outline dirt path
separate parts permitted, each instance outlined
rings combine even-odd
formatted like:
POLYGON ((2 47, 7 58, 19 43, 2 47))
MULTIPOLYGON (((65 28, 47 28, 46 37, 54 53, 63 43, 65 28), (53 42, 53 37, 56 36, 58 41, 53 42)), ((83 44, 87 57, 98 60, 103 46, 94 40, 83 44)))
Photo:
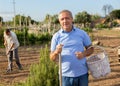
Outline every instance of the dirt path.
MULTIPOLYGON (((22 70, 18 70, 16 65, 14 61, 14 68, 12 73, 8 74, 5 73, 7 66, 7 60, 6 56, 1 53, 0 57, 0 86, 1 86, 1 84, 3 84, 2 86, 9 86, 13 83, 18 82, 25 81, 25 80, 29 74, 29 69, 30 65, 38 62, 40 52, 38 51, 40 51, 40 47, 20 47, 19 50, 19 54, 21 61, 22 64, 24 69, 22 70)), ((89 79, 89 86, 120 86, 120 63, 118 61, 118 57, 116 52, 117 48, 120 44, 120 38, 118 37, 114 37, 116 38, 112 37, 113 38, 108 37, 109 38, 105 37, 101 37, 99 38, 98 36, 98 39, 101 43, 102 46, 104 46, 105 50, 108 54, 110 62, 111 69, 111 73, 106 77, 99 79, 94 79, 90 74, 89 79)), ((0 50, 0 52, 4 51, 5 50, 0 50)))

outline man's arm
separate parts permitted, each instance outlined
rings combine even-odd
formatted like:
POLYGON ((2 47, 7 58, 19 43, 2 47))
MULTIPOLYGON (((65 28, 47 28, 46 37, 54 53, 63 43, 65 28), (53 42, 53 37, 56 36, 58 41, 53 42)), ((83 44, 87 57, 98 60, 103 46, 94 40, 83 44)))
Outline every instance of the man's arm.
POLYGON ((8 55, 12 48, 13 48, 14 44, 15 43, 12 43, 9 49, 8 49, 6 54, 8 55))
POLYGON ((83 53, 84 58, 85 57, 91 55, 94 51, 94 46, 93 48, 90 44, 90 46, 85 47, 86 49, 83 53))
POLYGON ((7 42, 4 36, 4 46, 6 47, 7 46, 7 42))

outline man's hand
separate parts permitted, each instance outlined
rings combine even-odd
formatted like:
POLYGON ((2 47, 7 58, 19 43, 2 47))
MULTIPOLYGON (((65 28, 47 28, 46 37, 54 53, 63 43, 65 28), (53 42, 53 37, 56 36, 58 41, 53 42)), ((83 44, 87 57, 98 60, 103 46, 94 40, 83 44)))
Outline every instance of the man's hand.
POLYGON ((14 43, 10 45, 12 46, 9 48, 8 49, 6 53, 8 55, 14 45, 14 43))
POLYGON ((58 59, 59 52, 60 54, 62 51, 62 46, 64 45, 60 44, 56 46, 56 50, 55 51, 50 53, 50 59, 54 61, 57 61, 58 59))
POLYGON ((61 44, 57 45, 56 48, 55 53, 58 54, 62 52, 62 49, 63 45, 61 44))
POLYGON ((6 54, 7 56, 10 52, 11 51, 7 50, 6 54))
POLYGON ((76 57, 79 59, 80 59, 84 58, 84 54, 81 52, 75 52, 76 57))

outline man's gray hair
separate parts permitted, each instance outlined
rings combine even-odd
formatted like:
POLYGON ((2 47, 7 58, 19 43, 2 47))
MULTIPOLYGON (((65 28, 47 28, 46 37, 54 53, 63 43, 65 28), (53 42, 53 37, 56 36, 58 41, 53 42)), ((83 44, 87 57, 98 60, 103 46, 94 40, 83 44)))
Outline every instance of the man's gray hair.
MULTIPOLYGON (((63 11, 59 12, 59 15, 62 13, 66 12, 70 14, 68 15, 72 16, 70 17, 73 18, 71 11, 67 10, 61 10, 63 11)), ((58 17, 59 19, 59 16, 58 17)))

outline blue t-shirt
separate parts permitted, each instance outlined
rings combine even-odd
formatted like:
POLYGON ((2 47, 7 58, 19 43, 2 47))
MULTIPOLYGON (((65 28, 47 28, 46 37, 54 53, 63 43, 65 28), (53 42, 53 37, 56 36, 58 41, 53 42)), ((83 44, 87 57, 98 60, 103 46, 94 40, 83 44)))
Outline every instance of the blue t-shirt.
POLYGON ((90 37, 88 35, 85 31, 75 27, 74 26, 71 32, 67 32, 62 29, 61 29, 56 33, 53 35, 51 43, 51 51, 54 51, 55 50, 57 45, 59 44, 63 44, 62 53, 61 51, 62 63, 62 76, 73 77, 77 77, 85 74, 89 71, 88 70, 86 62, 86 58, 78 59, 75 54, 75 52, 79 52, 77 51, 83 52, 85 47, 85 46, 89 46, 91 43, 90 37))

